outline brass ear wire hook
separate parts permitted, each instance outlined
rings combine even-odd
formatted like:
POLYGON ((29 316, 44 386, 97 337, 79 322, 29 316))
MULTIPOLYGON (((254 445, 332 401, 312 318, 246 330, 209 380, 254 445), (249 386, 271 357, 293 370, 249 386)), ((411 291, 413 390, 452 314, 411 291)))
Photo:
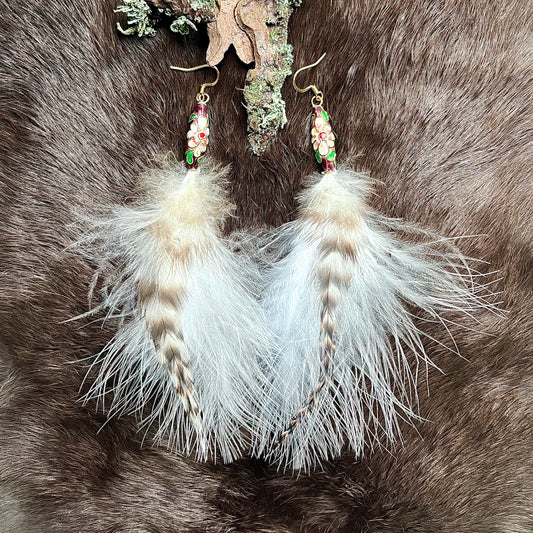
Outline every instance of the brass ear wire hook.
POLYGON ((206 92, 205 94, 205 88, 215 86, 218 82, 220 77, 220 73, 219 69, 215 66, 207 64, 203 64, 195 67, 187 68, 175 66, 170 66, 171 69, 186 72, 190 72, 198 70, 205 68, 210 68, 214 69, 216 73, 216 77, 215 81, 203 83, 200 88, 200 90, 196 97, 197 102, 205 104, 209 101, 210 97, 206 92))
POLYGON ((293 78, 293 85, 296 91, 303 93, 307 92, 312 89, 314 95, 312 99, 312 104, 314 107, 321 106, 324 98, 323 93, 313 84, 303 88, 298 87, 296 83, 296 79, 299 73, 305 70, 311 69, 319 64, 323 60, 327 53, 324 53, 317 61, 309 65, 303 67, 299 69, 294 73, 293 78))

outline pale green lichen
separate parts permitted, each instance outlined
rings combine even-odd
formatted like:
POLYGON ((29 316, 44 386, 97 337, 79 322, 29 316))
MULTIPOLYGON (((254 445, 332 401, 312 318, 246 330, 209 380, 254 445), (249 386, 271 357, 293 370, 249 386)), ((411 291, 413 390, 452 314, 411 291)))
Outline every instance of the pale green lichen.
POLYGON ((190 29, 197 30, 196 25, 185 16, 180 16, 173 21, 170 26, 170 30, 174 32, 182 35, 186 35, 189 33, 190 29))
POLYGON ((290 66, 292 62, 292 49, 291 45, 283 44, 276 53, 277 58, 276 65, 268 70, 268 78, 262 75, 249 79, 244 89, 244 96, 248 113, 249 142, 255 155, 260 155, 265 149, 268 143, 278 130, 284 127, 287 121, 285 110, 285 103, 281 94, 281 88, 285 79, 291 72, 290 66))
POLYGON ((125 29, 117 22, 117 28, 122 34, 127 35, 137 34, 139 37, 156 35, 154 27, 158 20, 152 17, 152 11, 149 5, 143 0, 124 0, 123 4, 117 7, 116 12, 125 14, 128 27, 125 29))
POLYGON ((300 6, 303 0, 276 0, 276 11, 274 16, 268 17, 266 21, 268 25, 275 25, 287 21, 295 8, 300 6))
POLYGON ((169 8, 157 8, 158 13, 165 16, 170 17, 174 16, 174 15, 173 11, 169 8))
MULTIPOLYGON (((120 23, 117 23, 117 28, 123 35, 136 35, 140 37, 147 36, 154 36, 156 32, 155 27, 160 21, 162 17, 174 18, 169 27, 171 31, 184 35, 188 34, 190 29, 197 30, 196 25, 184 15, 179 15, 175 13, 169 8, 162 8, 152 9, 145 0, 124 0, 122 5, 118 6, 115 12, 125 14, 126 18, 127 28, 123 28, 120 23)), ((197 0, 191 3, 191 8, 196 9, 210 10, 214 16, 215 0, 197 0)), ((200 23, 201 19, 199 16, 194 19, 200 23)))
POLYGON ((190 2, 190 6, 193 10, 198 11, 203 10, 201 11, 206 11, 211 12, 214 16, 216 7, 216 0, 193 0, 190 2))
POLYGON ((250 131, 250 140, 254 153, 259 153, 261 136, 264 134, 273 130, 276 131, 284 126, 287 121, 285 113, 285 106, 281 94, 281 90, 270 83, 261 77, 257 77, 244 88, 246 105, 248 112, 248 123, 250 131))

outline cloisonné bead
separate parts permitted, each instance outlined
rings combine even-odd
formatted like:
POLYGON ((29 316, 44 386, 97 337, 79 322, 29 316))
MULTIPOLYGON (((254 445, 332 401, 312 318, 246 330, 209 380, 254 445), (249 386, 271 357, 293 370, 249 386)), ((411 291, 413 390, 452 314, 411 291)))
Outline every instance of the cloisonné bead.
POLYGON ((209 119, 207 111, 207 105, 204 103, 198 103, 192 113, 189 120, 189 129, 187 135, 187 141, 185 155, 185 161, 187 169, 197 169, 202 160, 207 147, 209 134, 209 119))
POLYGON ((329 172, 334 171, 336 167, 335 162, 336 158, 335 143, 335 137, 332 130, 329 117, 326 111, 320 105, 313 108, 311 131, 312 142, 317 161, 321 164, 324 172, 329 172))

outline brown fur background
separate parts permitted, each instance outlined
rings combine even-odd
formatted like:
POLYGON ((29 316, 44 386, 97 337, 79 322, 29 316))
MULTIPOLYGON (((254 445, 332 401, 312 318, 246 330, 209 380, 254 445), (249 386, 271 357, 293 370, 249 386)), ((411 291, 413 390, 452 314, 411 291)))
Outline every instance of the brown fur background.
MULTIPOLYGON (((169 64, 192 66, 205 61, 206 31, 183 38, 162 30, 152 39, 123 38, 115 30, 115 0, 1 2, 1 204, 0 267, 0 532, 74 532, 411 533, 528 533, 533 531, 533 349, 532 259, 533 245, 533 76, 532 43, 533 3, 529 0, 390 0, 384 1, 306 0, 292 18, 290 32, 297 66, 313 62, 324 50, 329 54, 321 66, 305 76, 324 89, 338 138, 338 159, 369 171, 382 182, 372 202, 381 212, 422 224, 445 235, 480 235, 460 242, 465 254, 491 262, 481 270, 499 269, 502 280, 496 285, 509 312, 507 319, 483 314, 477 333, 458 329, 454 332, 464 359, 429 345, 430 355, 445 372, 429 371, 430 396, 421 382, 421 413, 428 421, 404 430, 404 447, 378 451, 357 462, 348 454, 311 476, 294 477, 278 473, 259 461, 242 460, 229 466, 201 465, 140 442, 134 419, 114 420, 98 431, 106 417, 76 402, 85 367, 72 362, 98 352, 113 333, 94 321, 62 322, 87 310, 87 290, 94 267, 64 250, 80 237, 73 223, 76 211, 103 202, 119 204, 131 198, 137 175, 170 150, 180 155, 195 92, 207 73, 171 73, 169 64)), ((282 223, 294 216, 295 199, 305 175, 316 168, 307 140, 308 99, 285 86, 289 123, 262 159, 251 155, 245 145, 246 120, 240 90, 247 70, 230 54, 221 65, 221 82, 212 91, 212 142, 209 158, 231 165, 232 196, 239 208, 234 227, 282 223)), ((445 333, 427 330, 442 340, 445 333)))

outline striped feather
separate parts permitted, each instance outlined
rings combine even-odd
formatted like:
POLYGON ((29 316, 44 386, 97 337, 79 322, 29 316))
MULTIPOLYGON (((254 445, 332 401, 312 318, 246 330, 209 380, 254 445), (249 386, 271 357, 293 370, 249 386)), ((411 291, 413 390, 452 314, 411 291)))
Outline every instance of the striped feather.
POLYGON ((131 206, 112 210, 105 220, 97 221, 88 239, 91 256, 99 258, 100 274, 105 276, 102 307, 107 311, 107 320, 116 320, 118 328, 115 336, 94 361, 100 372, 84 400, 103 399, 107 392, 114 392, 108 416, 136 413, 143 427, 155 429, 155 442, 166 442, 169 447, 204 460, 221 455, 225 462, 240 457, 256 437, 257 414, 266 397, 268 355, 272 350, 273 338, 265 325, 264 314, 253 295, 255 288, 252 282, 254 265, 245 257, 233 251, 231 243, 221 236, 222 227, 232 208, 225 199, 223 172, 209 170, 187 171, 181 166, 161 170, 143 177, 143 192, 138 202, 131 206))
POLYGON ((408 234, 422 236, 422 232, 372 212, 365 203, 370 181, 362 174, 340 171, 317 176, 301 196, 299 218, 275 231, 267 250, 273 255, 262 260, 272 265, 267 276, 263 304, 269 325, 279 338, 279 351, 273 357, 276 373, 272 381, 271 402, 278 406, 278 432, 272 436, 264 435, 264 441, 271 443, 255 450, 258 455, 267 454, 282 467, 308 470, 325 460, 338 455, 347 443, 358 457, 368 447, 394 443, 400 436, 400 420, 417 418, 416 376, 419 364, 432 365, 423 347, 424 332, 413 322, 413 308, 424 319, 440 322, 445 329, 448 313, 459 312, 469 316, 483 308, 494 308, 480 295, 487 292, 485 287, 471 283, 474 276, 457 250, 443 239, 432 244, 412 244, 402 239, 408 234), (416 368, 412 369, 408 361, 408 353, 416 354, 416 368))

